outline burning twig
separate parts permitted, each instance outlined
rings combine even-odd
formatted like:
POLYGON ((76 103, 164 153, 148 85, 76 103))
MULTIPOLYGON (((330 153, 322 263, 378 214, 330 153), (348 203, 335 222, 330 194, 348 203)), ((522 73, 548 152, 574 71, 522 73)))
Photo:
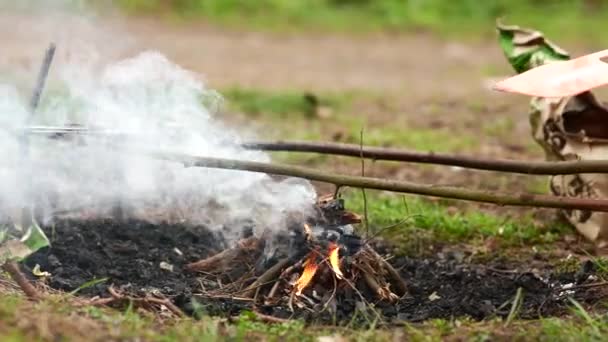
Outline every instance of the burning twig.
POLYGON ((423 195, 435 197, 448 198, 503 205, 541 207, 564 209, 573 209, 604 212, 608 212, 608 200, 562 197, 527 193, 517 194, 505 194, 430 184, 422 184, 404 181, 387 180, 378 178, 341 175, 304 167, 270 163, 206 157, 198 157, 190 155, 171 153, 148 152, 147 155, 166 160, 180 162, 190 167, 201 167, 238 170, 296 177, 339 185, 360 188, 365 188, 423 195))
POLYGON ((394 161, 452 166, 481 170, 537 175, 556 175, 590 173, 608 173, 608 161, 598 160, 564 161, 553 162, 549 161, 523 161, 504 159, 494 159, 430 152, 423 152, 392 148, 383 148, 371 146, 361 146, 354 144, 333 143, 325 142, 291 141, 277 141, 271 142, 254 141, 243 143, 241 146, 247 149, 254 150, 314 153, 372 159, 373 160, 394 161))

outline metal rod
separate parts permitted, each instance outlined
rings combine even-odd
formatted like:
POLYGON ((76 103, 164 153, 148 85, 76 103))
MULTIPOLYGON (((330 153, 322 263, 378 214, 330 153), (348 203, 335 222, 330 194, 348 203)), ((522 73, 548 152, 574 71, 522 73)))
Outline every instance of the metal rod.
MULTIPOLYGON (((30 111, 28 116, 26 119, 26 124, 28 124, 34 116, 40 100, 50 69, 51 64, 55 53, 56 47, 52 42, 46 51, 44 59, 40 70, 38 74, 37 81, 30 100, 30 111)), ((21 219, 21 227, 27 227, 31 225, 34 213, 32 206, 26 205, 22 208, 21 219)), ((20 137, 22 160, 24 163, 28 161, 29 157, 29 150, 30 146, 29 141, 29 134, 24 132, 20 137)), ((26 199, 32 194, 31 177, 27 171, 27 166, 22 174, 24 192, 27 194, 26 199)))

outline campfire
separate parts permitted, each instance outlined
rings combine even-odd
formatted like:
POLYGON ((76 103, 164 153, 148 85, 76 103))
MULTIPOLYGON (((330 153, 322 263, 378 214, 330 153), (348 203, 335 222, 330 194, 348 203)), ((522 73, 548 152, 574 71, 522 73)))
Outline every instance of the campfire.
POLYGON ((284 233, 269 234, 265 232, 259 237, 245 236, 232 248, 186 266, 187 271, 200 273, 201 279, 201 300, 224 299, 248 301, 259 307, 287 307, 292 313, 298 310, 307 310, 314 313, 333 309, 349 300, 365 303, 377 301, 393 302, 407 294, 407 286, 396 270, 364 240, 354 232, 353 224, 361 222, 361 217, 345 210, 343 200, 326 195, 318 200, 315 217, 303 219, 293 219, 284 233))

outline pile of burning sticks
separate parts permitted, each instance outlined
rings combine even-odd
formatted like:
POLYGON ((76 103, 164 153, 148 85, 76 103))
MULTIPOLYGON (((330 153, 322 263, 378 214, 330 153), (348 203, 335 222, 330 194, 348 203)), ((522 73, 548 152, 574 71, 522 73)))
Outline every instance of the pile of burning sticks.
POLYGON ((317 216, 303 221, 294 220, 285 233, 264 234, 260 237, 246 236, 236 246, 205 259, 189 264, 187 270, 201 274, 201 297, 205 299, 219 298, 249 301, 259 306, 288 307, 292 313, 299 309, 317 312, 334 309, 345 299, 356 297, 358 302, 382 301, 393 302, 407 294, 407 286, 396 270, 367 243, 354 233, 352 224, 360 222, 359 216, 344 210, 343 200, 327 196, 317 202, 317 216))

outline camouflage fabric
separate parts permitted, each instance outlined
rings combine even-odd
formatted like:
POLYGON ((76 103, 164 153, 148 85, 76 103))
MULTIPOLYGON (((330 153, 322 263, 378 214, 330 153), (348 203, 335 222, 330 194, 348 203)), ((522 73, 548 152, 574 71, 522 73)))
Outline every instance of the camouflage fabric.
MULTIPOLYGON (((533 98, 530 103, 530 111, 529 115, 533 138, 544 149, 547 160, 587 160, 608 159, 608 112, 605 107, 599 104, 592 93, 586 92, 573 97, 555 98, 533 98)), ((500 45, 505 55, 516 72, 520 73, 543 64, 570 59, 569 53, 543 37, 541 32, 508 25, 497 24, 500 45)), ((550 189, 553 195, 586 198, 608 198, 608 174, 578 174, 550 176, 550 189)), ((562 212, 569 222, 586 238, 597 243, 598 247, 608 247, 608 213, 573 210, 563 210, 562 212)))

